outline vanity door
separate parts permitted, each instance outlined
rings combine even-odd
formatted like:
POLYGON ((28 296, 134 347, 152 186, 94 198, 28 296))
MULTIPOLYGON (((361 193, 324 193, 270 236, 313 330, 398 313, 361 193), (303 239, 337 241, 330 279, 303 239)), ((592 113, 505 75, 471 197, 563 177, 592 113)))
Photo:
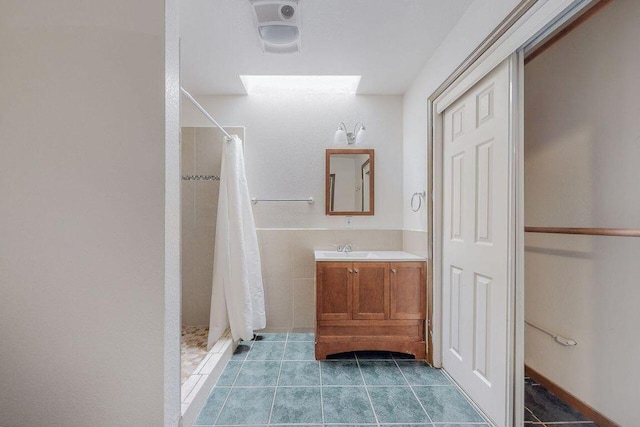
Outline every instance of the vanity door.
POLYGON ((425 270, 423 262, 399 262, 390 264, 390 319, 418 320, 422 320, 426 319, 426 291, 425 270))
POLYGON ((317 320, 352 320, 352 315, 353 266, 351 263, 339 262, 321 262, 317 264, 317 320))
POLYGON ((363 262, 363 263, 353 263, 353 319, 360 320, 384 320, 389 319, 389 263, 383 263, 363 262))

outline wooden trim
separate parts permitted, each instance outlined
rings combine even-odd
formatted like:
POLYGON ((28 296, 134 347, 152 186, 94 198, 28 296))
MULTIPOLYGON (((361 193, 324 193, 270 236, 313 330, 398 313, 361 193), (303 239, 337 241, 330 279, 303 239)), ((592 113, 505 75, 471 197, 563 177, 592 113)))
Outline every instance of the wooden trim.
POLYGON ((326 149, 325 158, 325 214, 335 216, 373 216, 375 212, 374 188, 375 188, 375 149, 326 149), (369 161, 370 183, 369 191, 370 195, 370 210, 365 212, 359 211, 341 211, 335 212, 330 210, 330 154, 369 154, 369 161))
POLYGON ((593 421, 600 427, 621 427, 621 426, 565 390, 551 380, 527 365, 525 365, 525 375, 530 377, 554 394, 570 406, 577 410, 593 421))
POLYGON ((427 345, 426 354, 426 360, 429 365, 433 366, 433 300, 433 279, 432 260, 428 258, 426 266, 426 284, 427 288, 426 303, 427 315, 425 340, 427 345))
POLYGON ((551 36, 548 40, 544 42, 527 56, 525 59, 525 65, 526 65, 555 44, 583 23, 589 19, 607 5, 611 3, 612 0, 601 0, 596 3, 585 12, 559 30, 559 31, 551 36))
POLYGON ((532 233, 566 234, 581 235, 615 236, 622 237, 640 237, 640 229, 603 228, 580 228, 558 227, 525 227, 525 232, 532 233))
POLYGON ((512 11, 474 50, 449 76, 432 94, 429 98, 429 100, 435 101, 441 94, 461 76, 486 52, 528 11, 536 4, 538 0, 522 0, 512 11))

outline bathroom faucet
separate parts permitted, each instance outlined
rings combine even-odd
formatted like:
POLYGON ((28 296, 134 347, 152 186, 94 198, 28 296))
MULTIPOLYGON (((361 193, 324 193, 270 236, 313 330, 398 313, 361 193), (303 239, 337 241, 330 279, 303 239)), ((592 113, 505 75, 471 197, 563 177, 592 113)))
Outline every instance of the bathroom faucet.
POLYGON ((346 245, 334 245, 337 246, 337 251, 340 252, 350 253, 353 249, 353 245, 349 244, 344 244, 346 245))

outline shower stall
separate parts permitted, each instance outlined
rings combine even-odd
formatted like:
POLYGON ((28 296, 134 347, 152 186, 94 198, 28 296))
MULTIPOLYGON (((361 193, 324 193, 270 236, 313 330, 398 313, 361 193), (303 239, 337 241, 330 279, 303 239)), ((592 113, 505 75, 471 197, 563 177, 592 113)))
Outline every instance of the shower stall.
MULTIPOLYGON (((182 177, 181 192, 181 226, 182 246, 181 250, 182 268, 182 329, 181 352, 181 380, 183 384, 197 369, 207 355, 207 338, 209 328, 215 241, 222 152, 223 131, 214 127, 182 127, 181 132, 181 173, 182 177)), ((244 127, 225 127, 227 132, 244 140, 244 127)))

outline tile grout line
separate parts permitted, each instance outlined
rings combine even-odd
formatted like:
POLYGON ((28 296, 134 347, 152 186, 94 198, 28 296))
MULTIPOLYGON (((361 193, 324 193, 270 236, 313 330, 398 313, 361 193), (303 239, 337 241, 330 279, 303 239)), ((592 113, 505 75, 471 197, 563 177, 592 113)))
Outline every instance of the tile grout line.
MULTIPOLYGON (((253 341, 249 347, 249 351, 245 357, 242 361, 240 368, 237 373, 232 384, 229 388, 229 391, 212 425, 213 427, 217 422, 231 394, 239 376, 239 374, 244 366, 244 364, 247 360, 248 354, 251 350, 254 342, 253 341)), ((223 370, 228 366, 230 359, 225 366, 223 370)), ((215 389, 216 384, 213 388, 215 389)))
POLYGON ((459 391, 459 392, 466 400, 472 407, 481 417, 484 420, 485 424, 493 425, 494 424, 484 413, 480 408, 453 379, 443 367, 440 370, 444 376, 448 379, 452 386, 459 391))
POLYGON ((316 361, 318 364, 319 373, 320 389, 321 410, 322 426, 326 425, 325 424, 324 402, 323 397, 323 388, 322 369, 322 365, 320 361, 316 361))
MULTIPOLYGON (((274 409, 278 386, 280 381, 280 377, 284 355, 286 351, 287 342, 286 340, 284 344, 282 356, 280 360, 280 364, 277 378, 276 383, 274 389, 274 394, 270 411, 269 417, 267 422, 267 426, 271 424, 271 420, 273 413, 273 409, 274 409)), ((287 340, 288 338, 288 333, 287 335, 287 340)))
POLYGON ((364 388, 368 398, 374 417, 376 421, 376 426, 380 427, 380 423, 374 406, 367 387, 367 384, 361 369, 359 359, 357 353, 354 353, 354 355, 358 369, 362 379, 364 388))
POLYGON ((428 412, 415 392, 412 385, 408 380, 399 365, 398 362, 393 354, 392 355, 392 359, 394 362, 397 368, 400 372, 404 379, 408 385, 412 393, 420 405, 424 412, 427 416, 431 424, 433 425, 433 420, 428 412))

